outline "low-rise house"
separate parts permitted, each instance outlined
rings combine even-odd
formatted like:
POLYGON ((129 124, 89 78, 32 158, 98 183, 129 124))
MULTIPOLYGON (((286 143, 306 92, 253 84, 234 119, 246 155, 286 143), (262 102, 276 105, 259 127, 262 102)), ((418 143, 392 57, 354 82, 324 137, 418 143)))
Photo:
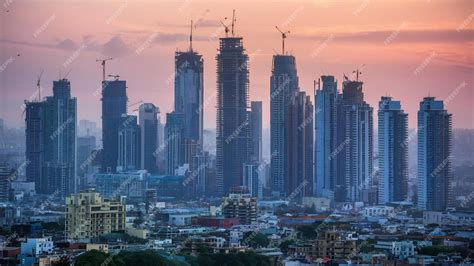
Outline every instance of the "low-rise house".
POLYGON ((415 246, 412 241, 379 241, 373 246, 377 249, 381 249, 386 250, 392 254, 394 256, 401 259, 404 259, 410 256, 412 256, 416 254, 415 250, 415 246))
POLYGON ((109 247, 108 244, 92 244, 90 243, 86 245, 86 251, 95 250, 100 251, 106 253, 110 252, 109 251, 109 247))
POLYGON ((47 237, 43 238, 30 238, 25 241, 27 242, 21 243, 21 254, 24 255, 32 256, 36 257, 42 255, 52 254, 54 247, 53 241, 50 237, 47 237))

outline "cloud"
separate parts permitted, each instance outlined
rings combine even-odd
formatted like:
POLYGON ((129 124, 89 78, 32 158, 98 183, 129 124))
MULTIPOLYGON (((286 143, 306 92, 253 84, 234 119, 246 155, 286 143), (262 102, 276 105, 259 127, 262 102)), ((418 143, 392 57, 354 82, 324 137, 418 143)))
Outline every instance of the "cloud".
POLYGON ((121 57, 129 54, 131 50, 127 44, 123 40, 119 35, 113 37, 104 43, 95 42, 92 35, 85 35, 83 39, 82 43, 69 39, 56 39, 54 43, 35 43, 24 41, 20 41, 0 38, 0 43, 5 43, 18 45, 22 45, 31 47, 40 48, 53 49, 63 51, 74 51, 83 45, 86 45, 85 51, 96 52, 103 54, 104 56, 117 57, 121 57))
MULTIPOLYGON (((195 22, 196 27, 217 27, 221 26, 220 22, 218 20, 214 20, 202 19, 195 22)), ((189 28, 189 25, 188 26, 189 28)))
MULTIPOLYGON (((400 30, 391 43, 457 43, 474 42, 474 30, 464 30, 459 32, 453 29, 454 30, 400 30)), ((334 34, 334 41, 339 42, 363 42, 383 44, 385 40, 394 34, 398 30, 385 30, 381 31, 367 31, 355 33, 348 33, 334 34)), ((325 35, 321 34, 308 35, 302 34, 294 34, 293 37, 298 38, 324 41, 323 40, 327 39, 328 34, 325 35)))
POLYGON ((63 39, 65 40, 60 40, 56 45, 57 48, 65 50, 73 50, 77 48, 78 46, 73 40, 69 39, 63 39))
POLYGON ((105 56, 118 57, 124 56, 130 52, 130 48, 127 45, 122 39, 119 35, 113 37, 108 41, 102 45, 102 47, 101 51, 105 56))
POLYGON ((0 42, 5 43, 11 44, 28 46, 32 47, 41 48, 53 48, 51 49, 57 48, 56 45, 47 44, 41 43, 34 43, 25 41, 21 41, 6 39, 0 38, 0 42))

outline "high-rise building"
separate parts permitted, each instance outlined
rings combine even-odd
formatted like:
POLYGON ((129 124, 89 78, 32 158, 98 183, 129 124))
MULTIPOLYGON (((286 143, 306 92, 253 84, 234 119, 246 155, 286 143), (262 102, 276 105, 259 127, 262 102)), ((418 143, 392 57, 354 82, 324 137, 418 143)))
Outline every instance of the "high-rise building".
POLYGON ((229 196, 224 198, 222 206, 222 213, 225 218, 240 218, 240 224, 251 224, 256 223, 257 219, 257 201, 255 197, 248 193, 248 189, 245 187, 235 187, 230 190, 229 196))
POLYGON ((433 97, 425 97, 421 103, 418 113, 418 200, 417 205, 419 209, 429 211, 444 211, 448 207, 452 206, 453 193, 452 188, 453 173, 452 166, 452 116, 444 107, 443 101, 437 100, 433 97))
POLYGON ((314 192, 317 197, 325 197, 333 199, 334 195, 335 185, 337 173, 337 162, 330 156, 335 150, 337 146, 337 105, 339 95, 337 89, 337 82, 333 76, 321 76, 322 86, 319 86, 315 95, 315 150, 315 177, 314 192))
POLYGON ((122 122, 122 114, 127 114, 127 104, 126 81, 122 80, 105 80, 102 84, 102 145, 103 149, 102 154, 102 172, 116 172, 118 157, 118 140, 119 128, 122 122))
POLYGON ((48 186, 47 179, 43 176, 44 154, 44 145, 43 122, 44 118, 43 107, 43 102, 29 102, 25 101, 25 120, 26 128, 25 132, 26 142, 26 150, 25 155, 27 164, 26 165, 26 182, 35 182, 35 188, 37 193, 46 193, 48 186))
POLYGON ((103 198, 110 199, 114 199, 120 196, 126 196, 128 202, 142 202, 145 198, 145 194, 147 186, 147 182, 149 175, 146 170, 140 170, 136 171, 130 171, 118 173, 98 173, 94 175, 95 181, 95 189, 103 198))
POLYGON ((250 135, 248 111, 249 105, 248 99, 249 93, 249 82, 248 59, 243 46, 243 38, 239 37, 226 37, 220 39, 219 52, 216 57, 217 63, 217 101, 216 134, 216 154, 217 190, 219 195, 223 195, 228 193, 230 188, 242 185, 243 171, 243 164, 249 161, 251 144, 250 139, 250 135))
POLYGON ((66 198, 66 206, 65 210, 66 218, 65 226, 66 236, 69 239, 89 239, 96 238, 102 235, 117 231, 125 230, 126 220, 125 197, 122 197, 118 200, 104 200, 99 193, 93 190, 88 190, 76 194, 72 194, 66 198))
POLYGON ((194 158, 195 171, 192 174, 192 179, 194 179, 195 191, 195 195, 199 196, 203 196, 210 195, 208 187, 208 172, 211 167, 210 164, 210 156, 208 152, 204 152, 197 154, 194 158))
POLYGON ((271 152, 272 156, 271 161, 271 180, 273 193, 280 196, 285 196, 286 190, 286 184, 284 183, 285 165, 287 153, 285 149, 286 145, 285 142, 287 131, 287 118, 288 104, 292 95, 299 90, 299 85, 295 61, 295 57, 290 55, 273 55, 273 64, 272 75, 270 79, 270 108, 271 152))
POLYGON ((296 197, 300 198, 304 197, 313 196, 312 186, 314 182, 313 167, 313 106, 311 102, 310 96, 306 96, 305 92, 299 91, 291 95, 287 113, 287 128, 284 141, 285 145, 285 169, 284 173, 285 195, 288 197, 296 197))
MULTIPOLYGON (((98 140, 102 138, 102 134, 101 129, 97 127, 97 123, 93 121, 83 119, 78 121, 78 133, 77 135, 81 137, 84 136, 93 136, 98 140)), ((99 144, 102 145, 102 143, 99 144)))
POLYGON ((204 95, 203 74, 203 61, 202 56, 194 51, 193 51, 191 46, 187 52, 176 52, 175 59, 175 112, 183 114, 184 120, 184 138, 194 140, 199 146, 201 151, 203 142, 203 99, 204 95))
POLYGON ((138 170, 140 167, 140 128, 137 123, 137 117, 133 115, 122 114, 122 122, 119 127, 118 140, 118 154, 117 171, 127 171, 138 170))
POLYGON ((249 192, 252 196, 257 198, 261 198, 261 194, 260 183, 261 185, 259 174, 260 176, 259 165, 257 162, 251 162, 247 163, 244 163, 243 168, 243 186, 247 188, 249 192))
POLYGON ((166 120, 164 144, 166 148, 166 174, 170 175, 174 175, 176 169, 184 163, 185 156, 184 133, 184 115, 180 113, 173 112, 171 113, 167 113, 167 118, 166 120))
POLYGON ((141 165, 140 169, 146 170, 150 173, 155 174, 157 173, 157 166, 158 130, 158 120, 159 108, 151 103, 145 103, 139 106, 139 122, 141 138, 140 149, 140 159, 141 165))
POLYGON ((6 164, 0 163, 0 202, 5 202, 10 200, 11 189, 10 182, 11 182, 10 177, 12 176, 13 172, 6 164))
POLYGON ((251 101, 250 122, 252 149, 251 152, 251 160, 258 163, 262 162, 263 153, 262 132, 262 101, 251 101))
POLYGON ((77 119, 77 100, 71 96, 70 82, 66 79, 62 79, 53 82, 53 96, 46 97, 43 103, 43 117, 42 121, 43 125, 43 144, 44 142, 43 169, 42 178, 46 180, 46 184, 45 190, 40 189, 39 193, 56 193, 65 197, 76 190, 76 141, 77 133, 76 129, 77 119))
POLYGON ((92 158, 97 155, 92 153, 96 148, 96 138, 93 136, 83 136, 81 137, 77 137, 77 170, 78 176, 83 176, 90 171, 88 170, 92 168, 91 162, 96 158, 92 158))
POLYGON ((337 160, 338 168, 336 183, 335 201, 340 202, 369 201, 364 195, 371 191, 373 178, 373 109, 364 100, 362 89, 363 82, 347 80, 343 82, 343 89, 342 98, 338 106, 338 139, 336 149, 329 155, 331 159, 337 160))
POLYGON ((408 181, 408 148, 406 144, 408 133, 408 115, 401 108, 400 101, 395 101, 390 97, 382 97, 379 103, 378 118, 378 158, 379 168, 378 193, 378 204, 384 204, 395 201, 403 201, 407 199, 408 181))

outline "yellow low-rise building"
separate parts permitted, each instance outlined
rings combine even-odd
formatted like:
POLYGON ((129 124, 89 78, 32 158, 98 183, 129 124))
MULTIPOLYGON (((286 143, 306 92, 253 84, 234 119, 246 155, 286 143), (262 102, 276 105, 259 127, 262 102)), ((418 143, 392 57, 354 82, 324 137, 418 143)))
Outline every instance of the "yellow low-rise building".
POLYGON ((65 211, 66 225, 66 234, 68 239, 90 239, 116 231, 125 230, 126 209, 125 208, 125 197, 120 197, 120 199, 112 201, 103 199, 98 192, 92 189, 75 194, 72 194, 66 198, 66 207, 65 211))

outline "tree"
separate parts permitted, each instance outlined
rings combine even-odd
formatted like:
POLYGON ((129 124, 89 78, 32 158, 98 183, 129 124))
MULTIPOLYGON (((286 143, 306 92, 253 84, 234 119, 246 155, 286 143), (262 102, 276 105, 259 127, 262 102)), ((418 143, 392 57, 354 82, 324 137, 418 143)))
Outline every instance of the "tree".
POLYGON ((253 265, 266 266, 270 266, 271 264, 269 257, 259 255, 253 252, 240 252, 235 254, 200 254, 197 260, 197 263, 192 265, 218 266, 223 266, 221 265, 230 266, 238 266, 253 265))
POLYGON ((288 251, 289 244, 290 245, 291 245, 295 243, 296 242, 292 239, 288 239, 283 241, 282 241, 279 246, 280 250, 284 253, 286 254, 288 251))
MULTIPOLYGON (((108 256, 106 253, 99 251, 95 250, 91 250, 86 252, 77 258, 74 264, 74 265, 81 266, 87 266, 100 265, 106 260, 108 256)), ((107 265, 109 266, 114 266, 116 265, 112 263, 114 262, 112 262, 107 265)))
POLYGON ((269 245, 270 241, 267 237, 267 236, 259 232, 258 232, 252 231, 254 232, 246 232, 244 235, 243 241, 242 242, 250 246, 255 247, 266 247, 269 245))
POLYGON ((450 253, 455 251, 455 249, 451 247, 441 246, 430 246, 428 247, 424 247, 420 248, 418 253, 421 254, 425 255, 436 256, 440 253, 450 253))
POLYGON ((108 265, 106 266, 161 266, 186 265, 182 262, 179 262, 170 260, 163 257, 156 252, 152 250, 148 250, 132 252, 122 251, 116 255, 112 255, 101 252, 95 250, 91 250, 86 252, 77 258, 74 265, 83 266, 108 265))
POLYGON ((55 266, 70 266, 71 263, 69 258, 67 256, 63 256, 57 261, 55 261, 50 265, 55 266))

